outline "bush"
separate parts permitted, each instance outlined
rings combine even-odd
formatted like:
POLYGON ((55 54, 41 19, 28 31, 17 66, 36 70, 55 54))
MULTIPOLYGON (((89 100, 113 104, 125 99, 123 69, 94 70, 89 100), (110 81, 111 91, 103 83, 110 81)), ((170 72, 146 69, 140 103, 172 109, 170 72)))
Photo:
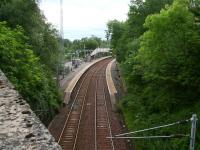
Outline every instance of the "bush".
POLYGON ((44 67, 39 63, 39 58, 34 55, 31 46, 26 43, 28 39, 24 34, 23 28, 19 26, 15 29, 8 28, 5 22, 0 22, 0 66, 2 70, 9 79, 20 93, 27 101, 35 112, 45 124, 48 124, 49 122, 55 114, 59 106, 60 102, 60 98, 57 86, 50 73, 44 69, 44 67))

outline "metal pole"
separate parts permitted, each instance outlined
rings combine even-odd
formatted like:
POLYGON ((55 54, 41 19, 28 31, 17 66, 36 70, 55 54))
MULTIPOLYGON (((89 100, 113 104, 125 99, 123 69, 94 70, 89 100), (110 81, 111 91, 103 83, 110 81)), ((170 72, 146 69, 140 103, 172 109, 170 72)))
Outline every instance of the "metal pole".
MULTIPOLYGON (((60 37, 61 37, 61 40, 63 39, 64 33, 63 33, 63 0, 60 0, 60 37)), ((62 41, 61 41, 62 42, 62 41)), ((63 43, 62 43, 63 44, 63 43)))
POLYGON ((72 62, 73 60, 73 56, 71 52, 71 67, 70 71, 72 71, 73 66, 72 62))
POLYGON ((85 45, 85 38, 83 41, 83 44, 84 56, 86 58, 85 45))
POLYGON ((197 122, 198 118, 197 120, 197 115, 195 114, 193 114, 191 120, 191 130, 190 143, 190 150, 194 150, 195 148, 195 141, 196 127, 197 122))
POLYGON ((61 37, 60 42, 60 58, 61 64, 60 68, 62 68, 62 70, 63 68, 62 73, 64 79, 64 61, 65 57, 64 59, 65 54, 64 49, 64 40, 63 25, 63 0, 60 0, 60 39, 61 37))

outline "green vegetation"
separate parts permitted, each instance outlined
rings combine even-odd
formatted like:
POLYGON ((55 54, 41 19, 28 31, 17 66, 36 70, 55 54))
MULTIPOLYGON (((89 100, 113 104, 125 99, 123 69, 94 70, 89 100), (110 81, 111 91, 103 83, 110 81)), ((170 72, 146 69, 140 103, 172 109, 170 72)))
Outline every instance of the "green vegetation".
MULTIPOLYGON (((115 20, 108 23, 108 35, 110 38, 111 46, 121 67, 122 72, 127 86, 127 93, 121 102, 121 106, 128 128, 132 131, 173 122, 179 120, 190 118, 193 113, 197 113, 200 117, 200 62, 199 64, 200 56, 200 16, 199 12, 200 8, 200 1, 198 0, 169 0, 146 0, 145 2, 140 0, 136 0, 131 2, 128 18, 127 22, 120 22, 115 20)), ((181 138, 183 139, 159 140, 135 140, 133 141, 137 149, 142 150, 146 149, 151 150, 157 149, 178 150, 186 150, 189 146, 189 138, 181 138)), ((151 132, 143 134, 139 134, 139 136, 148 135, 169 135, 179 133, 190 134, 190 124, 186 125, 164 129, 156 132, 151 132)), ((200 149, 200 135, 197 133, 196 149, 200 149)))
POLYGON ((94 50, 99 47, 104 47, 102 48, 108 47, 108 42, 104 40, 102 40, 102 39, 95 36, 91 36, 90 38, 83 38, 79 40, 69 41, 71 40, 66 39, 64 40, 64 44, 65 50, 67 57, 67 59, 70 59, 72 53, 76 53, 76 51, 79 51, 80 54, 79 55, 80 57, 84 57, 84 54, 89 52, 86 51, 89 50, 94 50), (85 52, 83 51, 86 50, 85 52))
MULTIPOLYGON (((35 113, 39 116, 43 123, 48 124, 56 113, 61 103, 61 97, 59 93, 59 89, 56 84, 55 78, 58 73, 62 72, 61 65, 61 58, 62 56, 59 44, 60 40, 58 32, 51 24, 47 23, 45 18, 38 6, 39 0, 0 0, 0 48, 0 67, 16 88, 27 101, 35 113)), ((91 50, 101 46, 107 46, 107 42, 97 37, 93 36, 92 37, 79 40, 75 40, 72 42, 69 40, 64 40, 65 54, 74 53, 78 50, 91 50)), ((79 54, 80 57, 84 56, 84 51, 79 54)), ((71 58, 71 54, 66 57, 71 58)))
POLYGON ((59 39, 56 31, 50 24, 46 23, 45 19, 37 5, 37 0, 1 0, 0 5, 0 67, 5 74, 15 86, 20 93, 27 101, 30 105, 33 110, 39 116, 43 123, 48 124, 56 113, 60 104, 60 95, 58 91, 55 80, 52 78, 56 76, 56 67, 59 62, 59 39))
POLYGON ((4 0, 0 1, 0 21, 6 21, 9 27, 14 28, 19 25, 20 26, 24 29, 25 35, 29 37, 28 41, 27 41, 32 47, 34 54, 40 58, 41 63, 45 65, 49 70, 50 71, 55 74, 56 72, 56 65, 58 64, 59 46, 58 34, 56 30, 52 27, 52 25, 47 23, 38 6, 38 0, 4 0))

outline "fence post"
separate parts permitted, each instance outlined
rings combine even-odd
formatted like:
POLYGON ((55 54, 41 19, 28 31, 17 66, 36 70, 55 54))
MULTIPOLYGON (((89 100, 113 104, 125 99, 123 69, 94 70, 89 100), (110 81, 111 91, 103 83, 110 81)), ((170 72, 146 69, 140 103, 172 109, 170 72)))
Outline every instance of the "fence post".
POLYGON ((196 127, 197 122, 198 118, 197 120, 197 115, 195 114, 193 114, 191 120, 191 129, 190 142, 190 150, 194 150, 195 148, 195 141, 196 127))

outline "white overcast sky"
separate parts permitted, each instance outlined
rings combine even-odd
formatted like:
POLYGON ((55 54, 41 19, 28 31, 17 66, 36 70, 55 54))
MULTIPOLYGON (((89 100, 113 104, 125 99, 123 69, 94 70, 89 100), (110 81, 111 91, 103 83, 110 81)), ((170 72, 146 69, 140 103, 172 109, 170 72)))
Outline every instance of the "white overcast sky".
MULTIPOLYGON (((101 38, 105 38, 106 23, 110 20, 116 19, 121 21, 125 21, 127 17, 127 12, 128 14, 130 0, 63 0, 63 16, 64 38, 66 38, 72 40, 76 39, 80 39, 84 37, 90 37, 92 34, 101 38)), ((46 17, 48 22, 52 23, 58 30, 60 26, 60 0, 40 0, 40 8, 43 12, 46 17)))

